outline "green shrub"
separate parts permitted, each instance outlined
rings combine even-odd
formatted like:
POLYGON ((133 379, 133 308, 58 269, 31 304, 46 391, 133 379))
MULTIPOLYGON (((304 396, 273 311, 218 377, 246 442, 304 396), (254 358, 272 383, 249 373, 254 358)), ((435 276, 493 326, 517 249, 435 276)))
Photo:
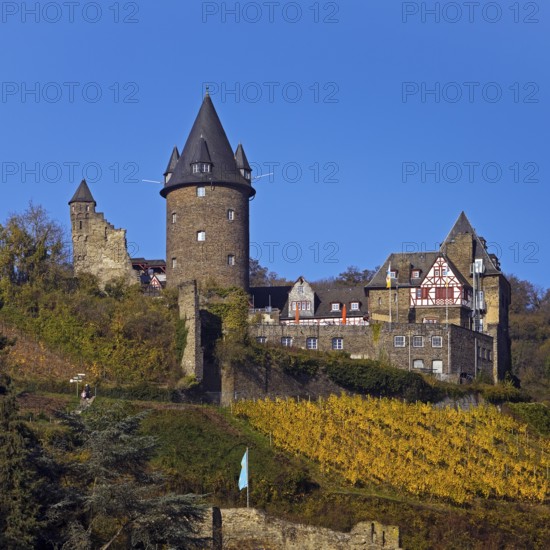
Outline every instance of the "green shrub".
POLYGON ((425 401, 433 400, 437 392, 418 374, 394 368, 381 366, 376 360, 363 360, 341 359, 336 358, 330 361, 325 365, 325 369, 330 379, 339 385, 350 390, 381 397, 401 397, 410 401, 420 400, 425 401))
POLYGON ((507 406, 514 416, 520 420, 528 424, 538 432, 543 435, 550 436, 550 408, 543 404, 539 403, 510 403, 507 406))

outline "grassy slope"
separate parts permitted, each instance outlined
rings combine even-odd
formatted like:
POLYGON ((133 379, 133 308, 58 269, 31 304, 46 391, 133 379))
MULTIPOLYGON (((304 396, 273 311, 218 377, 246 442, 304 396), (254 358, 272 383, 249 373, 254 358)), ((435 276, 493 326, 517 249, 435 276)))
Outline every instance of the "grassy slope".
POLYGON ((209 407, 188 407, 183 410, 157 410, 145 421, 144 430, 161 438, 162 446, 155 464, 172 472, 178 489, 209 494, 209 500, 220 505, 245 505, 245 492, 239 493, 236 487, 242 455, 246 446, 250 446, 251 504, 290 519, 345 530, 362 520, 375 520, 401 526, 404 548, 544 548, 550 537, 550 507, 519 505, 513 503, 478 501, 473 507, 461 508, 438 503, 414 500, 380 487, 353 488, 336 475, 328 477, 320 473, 316 465, 300 457, 285 455, 270 445, 269 439, 252 430, 244 421, 234 419, 227 411, 209 407))
MULTIPOLYGON (((256 432, 243 420, 235 419, 228 410, 207 406, 184 406, 156 403, 134 402, 135 407, 153 409, 143 424, 143 431, 159 437, 160 447, 153 465, 173 475, 173 487, 179 491, 205 494, 208 502, 222 506, 245 506, 245 491, 239 492, 237 486, 241 458, 246 447, 250 447, 251 504, 275 515, 296 521, 324 526, 339 530, 349 530, 357 521, 372 520, 400 526, 404 549, 514 549, 545 548, 550 536, 550 507, 481 500, 470 507, 459 508, 436 502, 415 500, 381 487, 352 487, 338 476, 322 474, 315 464, 300 457, 288 455, 271 446, 268 438, 256 432)), ((44 408, 50 412, 54 409, 74 405, 76 400, 63 396, 24 394, 20 401, 23 416, 32 411, 37 419, 37 410, 44 408)), ((45 434, 56 428, 54 424, 33 422, 32 426, 45 434)))

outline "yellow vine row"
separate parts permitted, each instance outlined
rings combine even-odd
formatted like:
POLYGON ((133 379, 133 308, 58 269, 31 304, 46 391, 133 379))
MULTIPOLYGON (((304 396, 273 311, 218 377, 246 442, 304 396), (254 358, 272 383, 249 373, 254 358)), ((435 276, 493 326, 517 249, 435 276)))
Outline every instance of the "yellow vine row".
POLYGON ((351 482, 375 482, 389 485, 417 496, 432 496, 459 503, 469 502, 476 497, 545 502, 549 498, 550 440, 529 433, 526 426, 502 414, 493 406, 480 406, 467 411, 458 411, 450 408, 440 409, 424 403, 409 404, 396 400, 354 396, 332 396, 326 400, 315 402, 288 400, 241 401, 234 405, 234 414, 247 418, 254 427, 271 436, 276 445, 290 452, 302 454, 318 462, 326 470, 336 469, 351 482))

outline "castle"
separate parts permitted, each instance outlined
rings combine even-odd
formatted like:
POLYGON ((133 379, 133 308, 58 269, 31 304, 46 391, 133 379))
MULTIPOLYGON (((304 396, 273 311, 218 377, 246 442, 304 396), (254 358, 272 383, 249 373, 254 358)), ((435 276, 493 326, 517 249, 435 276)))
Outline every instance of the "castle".
MULTIPOLYGON (((510 342, 508 324, 510 286, 501 270, 497 256, 488 253, 486 241, 477 235, 463 211, 437 251, 391 253, 366 287, 316 289, 301 275, 292 286, 249 288, 249 201, 255 195, 251 168, 241 143, 233 152, 208 91, 181 153, 174 147, 164 174, 164 186, 160 193, 166 200, 166 261, 128 257, 124 230, 114 228, 96 209, 96 203, 85 181, 81 183, 70 203, 75 274, 93 273, 103 286, 116 277, 156 291, 165 286, 179 289, 180 314, 187 324, 187 344, 182 362, 183 371, 201 380, 206 376, 202 340, 201 289, 210 284, 244 289, 250 297, 250 336, 260 343, 274 343, 314 350, 343 350, 355 358, 383 359, 400 368, 432 374, 443 380, 457 382, 483 374, 497 382, 510 368, 510 342)), ((232 380, 231 388, 238 386, 238 380, 232 380)))

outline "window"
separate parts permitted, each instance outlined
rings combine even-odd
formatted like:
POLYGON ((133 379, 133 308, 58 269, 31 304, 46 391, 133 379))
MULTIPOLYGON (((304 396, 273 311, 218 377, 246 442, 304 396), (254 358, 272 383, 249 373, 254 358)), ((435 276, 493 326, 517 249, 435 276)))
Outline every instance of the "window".
POLYGON ((442 348, 443 346, 443 337, 441 336, 432 336, 431 341, 433 349, 434 348, 442 348))
POLYGON ((454 296, 454 287, 436 287, 436 300, 442 299, 443 300, 447 299, 448 300, 452 300, 454 296))
POLYGON ((421 299, 422 297, 422 289, 418 288, 417 290, 416 288, 416 297, 417 299, 421 299))
POLYGON ((304 294, 304 289, 303 285, 299 285, 297 288, 298 295, 299 294, 301 295, 304 294))
POLYGON ((227 258, 227 262, 229 266, 234 266, 235 264, 235 255, 230 254, 227 258))
POLYGON ((378 299, 378 306, 381 306, 382 304, 382 299, 380 296, 378 299))
POLYGON ((230 208, 227 212, 227 218, 229 221, 233 221, 235 218, 235 211, 231 209, 230 208))
POLYGON ((312 350, 317 350, 318 348, 318 339, 315 337, 308 337, 306 340, 306 348, 312 350))
POLYGON ((359 302, 351 302, 351 307, 349 308, 353 311, 358 311, 360 309, 360 305, 359 302))
POLYGON ((260 344, 265 344, 267 341, 267 337, 263 336, 260 336, 256 337, 256 342, 260 344))
POLYGON ((332 303, 331 306, 331 311, 334 312, 340 311, 340 303, 332 303))
POLYGON ((437 268, 435 269, 434 270, 434 276, 439 277, 440 275, 440 270, 441 269, 437 268))
POLYGON ((332 349, 335 350, 342 350, 343 348, 343 338, 337 337, 332 339, 332 349))
POLYGON ((491 361, 493 360, 493 352, 490 350, 489 349, 488 356, 488 360, 491 361))
POLYGON ((419 289, 417 289, 417 298, 424 299, 422 300, 427 300, 429 297, 430 291, 430 287, 422 287, 419 289))
POLYGON ((197 241, 201 242, 206 240, 206 235, 204 230, 202 230, 197 232, 197 241))
POLYGON ((438 323, 438 319, 434 318, 424 318, 423 321, 424 324, 436 324, 438 323))
POLYGON ((397 277, 397 271, 390 271, 390 278, 392 279, 396 279, 397 277))
POLYGON ((441 360, 432 360, 432 372, 438 374, 442 374, 443 372, 443 361, 441 360))
POLYGON ((424 367, 424 363, 423 359, 415 359, 413 362, 413 368, 416 369, 423 369, 424 367))
POLYGON ((412 270, 411 277, 412 278, 420 278, 420 270, 412 270))
POLYGON ((172 224, 176 224, 177 220, 177 215, 176 213, 172 213, 172 224))
POLYGON ((309 301, 295 301, 291 302, 291 310, 295 312, 297 308, 300 311, 310 311, 311 309, 311 302, 309 301))
POLYGON ((418 348, 424 347, 424 340, 423 336, 413 336, 413 347, 418 348))
POLYGON ((88 204, 86 207, 86 212, 89 212, 90 210, 90 208, 88 204))
POLYGON ((173 257, 171 261, 172 267, 174 270, 177 266, 177 258, 173 257))
POLYGON ((199 186, 201 187, 197 187, 197 197, 204 197, 205 195, 205 187, 199 186))
POLYGON ((83 222, 81 221, 79 221, 79 229, 82 230, 83 228, 83 222))
POLYGON ((287 347, 291 347, 292 345, 292 337, 283 337, 282 336, 281 341, 282 346, 287 347))
POLYGON ((193 174, 204 173, 210 173, 211 171, 211 165, 207 163, 194 163, 192 166, 192 170, 193 174))
POLYGON ((404 348, 406 343, 406 341, 405 336, 394 336, 394 347, 399 348, 404 348))

